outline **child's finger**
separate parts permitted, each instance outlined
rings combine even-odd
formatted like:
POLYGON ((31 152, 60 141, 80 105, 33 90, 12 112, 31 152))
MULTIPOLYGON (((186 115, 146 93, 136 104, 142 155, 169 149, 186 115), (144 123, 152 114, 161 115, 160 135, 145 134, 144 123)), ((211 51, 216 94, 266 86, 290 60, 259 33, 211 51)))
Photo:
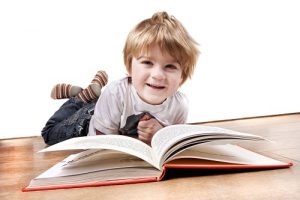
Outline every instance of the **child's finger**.
POLYGON ((141 117, 140 121, 144 121, 148 120, 152 118, 153 117, 147 114, 146 114, 142 117, 141 117))

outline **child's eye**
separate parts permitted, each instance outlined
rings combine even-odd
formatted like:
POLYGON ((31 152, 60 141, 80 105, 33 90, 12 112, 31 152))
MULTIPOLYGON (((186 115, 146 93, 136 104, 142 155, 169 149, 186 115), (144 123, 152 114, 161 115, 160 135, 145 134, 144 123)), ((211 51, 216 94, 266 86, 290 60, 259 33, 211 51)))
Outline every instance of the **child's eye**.
POLYGON ((171 64, 164 66, 168 69, 178 69, 178 67, 172 64, 171 64))
POLYGON ((153 63, 151 61, 145 60, 140 63, 147 65, 151 65, 153 63))

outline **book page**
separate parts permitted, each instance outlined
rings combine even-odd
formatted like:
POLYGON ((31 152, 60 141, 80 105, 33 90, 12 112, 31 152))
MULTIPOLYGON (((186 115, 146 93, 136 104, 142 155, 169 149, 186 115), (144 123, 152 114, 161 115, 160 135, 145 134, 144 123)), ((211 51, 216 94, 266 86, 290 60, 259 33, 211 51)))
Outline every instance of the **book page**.
POLYGON ((81 174, 90 173, 98 171, 103 171, 116 169, 136 167, 144 167, 153 168, 153 166, 141 159, 134 156, 117 151, 111 150, 89 150, 75 154, 69 156, 48 170, 37 177, 37 179, 58 177, 71 176, 81 174))
MULTIPOLYGON (((49 187, 53 187, 57 186, 57 190, 65 187, 67 188, 72 185, 76 187, 84 187, 80 184, 95 183, 108 183, 111 181, 120 181, 131 183, 129 182, 134 182, 135 179, 146 179, 148 178, 154 181, 161 175, 161 171, 153 167, 149 168, 150 167, 131 167, 127 168, 122 168, 114 169, 103 171, 94 171, 96 172, 78 174, 73 176, 54 177, 44 178, 36 178, 31 180, 29 186, 27 187, 28 189, 32 188, 49 187)), ((53 167, 59 168, 60 166, 57 165, 53 167)))
POLYGON ((90 149, 108 149, 115 150, 127 153, 135 156, 140 158, 153 165, 153 161, 152 157, 151 148, 146 144, 136 139, 127 136, 117 135, 103 135, 99 136, 90 136, 73 138, 56 144, 40 151, 41 152, 57 151, 64 150, 90 149))
POLYGON ((162 166, 164 161, 162 160, 167 151, 172 147, 174 151, 185 145, 190 142, 195 144, 203 142, 210 142, 216 140, 220 142, 223 140, 236 139, 240 140, 244 139, 249 140, 265 140, 261 137, 256 135, 234 131, 217 127, 198 125, 177 124, 179 125, 172 125, 164 128, 160 130, 154 135, 152 140, 151 145, 155 154, 155 161, 156 165, 162 166), (209 140, 206 139, 209 137, 209 140))
POLYGON ((168 160, 168 161, 185 158, 189 158, 200 159, 215 161, 230 163, 235 164, 258 165, 280 165, 284 164, 284 163, 262 155, 248 150, 243 148, 236 145, 227 144, 223 145, 218 145, 200 144, 202 145, 197 145, 183 151, 168 160))
POLYGON ((201 136, 201 138, 197 137, 193 137, 186 139, 185 139, 179 143, 177 143, 171 146, 162 156, 160 160, 160 165, 161 165, 167 160, 180 152, 184 151, 184 150, 194 146, 202 144, 203 145, 210 144, 208 145, 213 145, 230 144, 230 143, 234 144, 234 143, 237 138, 233 139, 228 139, 225 137, 224 139, 224 136, 213 136, 215 137, 207 136, 201 136))
POLYGON ((27 188, 58 186, 61 188, 65 185, 78 185, 87 183, 106 182, 120 180, 146 179, 150 178, 154 180, 161 175, 162 172, 143 160, 132 155, 112 150, 87 150, 87 152, 81 152, 77 154, 73 154, 62 161, 56 164, 52 167, 35 178, 31 180, 29 185, 27 188), (89 156, 74 162, 70 163, 70 161, 82 156, 85 155, 89 156))

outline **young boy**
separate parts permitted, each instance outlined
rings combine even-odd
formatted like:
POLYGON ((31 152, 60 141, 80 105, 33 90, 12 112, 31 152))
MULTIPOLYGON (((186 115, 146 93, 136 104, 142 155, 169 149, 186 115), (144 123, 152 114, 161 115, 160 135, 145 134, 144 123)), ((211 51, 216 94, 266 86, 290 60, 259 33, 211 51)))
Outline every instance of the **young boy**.
POLYGON ((186 97, 181 93, 176 90, 192 75, 197 60, 198 54, 197 44, 191 37, 179 21, 165 12, 157 12, 152 17, 141 22, 130 32, 127 38, 124 49, 124 60, 129 77, 111 83, 104 91, 99 98, 96 104, 94 114, 91 118, 88 135, 113 134, 121 134, 128 135, 137 133, 140 140, 149 144, 154 134, 163 127, 173 124, 185 123, 187 118, 188 110, 186 97))
MULTIPOLYGON (((197 48, 197 44, 191 37, 179 21, 165 12, 157 12, 150 18, 142 21, 130 32, 127 38, 124 49, 124 61, 129 76, 116 81, 108 85, 98 99, 96 105, 92 102, 83 104, 79 97, 72 97, 66 104, 67 107, 77 107, 64 115, 63 123, 56 120, 55 124, 60 124, 55 128, 47 125, 51 119, 47 123, 45 128, 47 131, 42 132, 44 139, 47 144, 53 144, 72 137, 88 135, 117 134, 121 134, 136 137, 149 145, 153 136, 157 131, 165 126, 173 124, 185 123, 187 118, 188 110, 187 99, 178 89, 192 74, 196 65, 199 52, 197 48), (77 127, 83 123, 79 116, 84 115, 84 128, 77 127), (89 125, 85 124, 89 121, 89 125)), ((64 105, 54 114, 64 113, 64 105)), ((80 89, 73 87, 73 94, 79 91, 80 89)), ((69 94, 60 96, 73 96, 69 94)))

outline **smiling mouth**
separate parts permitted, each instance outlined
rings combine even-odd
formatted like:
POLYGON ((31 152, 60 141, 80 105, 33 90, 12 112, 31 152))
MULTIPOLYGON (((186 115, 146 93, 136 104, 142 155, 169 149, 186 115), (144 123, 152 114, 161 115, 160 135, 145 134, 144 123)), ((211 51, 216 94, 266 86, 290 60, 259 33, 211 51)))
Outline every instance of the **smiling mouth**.
POLYGON ((146 85, 154 89, 163 89, 166 87, 157 85, 146 83, 146 85))

